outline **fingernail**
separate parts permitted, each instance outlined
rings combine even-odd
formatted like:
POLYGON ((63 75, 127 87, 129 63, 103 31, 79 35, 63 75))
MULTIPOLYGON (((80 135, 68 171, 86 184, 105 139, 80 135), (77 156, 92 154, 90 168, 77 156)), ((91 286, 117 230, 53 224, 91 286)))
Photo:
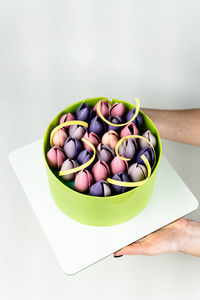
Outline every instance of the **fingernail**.
POLYGON ((124 255, 114 255, 114 258, 122 257, 124 255))

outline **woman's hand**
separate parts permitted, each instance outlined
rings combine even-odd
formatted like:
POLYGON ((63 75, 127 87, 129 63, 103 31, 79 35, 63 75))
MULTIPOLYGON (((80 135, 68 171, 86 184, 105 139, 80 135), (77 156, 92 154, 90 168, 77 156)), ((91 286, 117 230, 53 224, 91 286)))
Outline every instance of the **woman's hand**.
MULTIPOLYGON (((114 253, 114 256, 139 254, 146 255, 155 255, 179 251, 186 252, 182 250, 187 249, 187 245, 189 241, 188 228, 188 220, 183 218, 182 218, 158 230, 139 240, 129 245, 114 253)), ((200 239, 199 242, 200 244, 200 239)))

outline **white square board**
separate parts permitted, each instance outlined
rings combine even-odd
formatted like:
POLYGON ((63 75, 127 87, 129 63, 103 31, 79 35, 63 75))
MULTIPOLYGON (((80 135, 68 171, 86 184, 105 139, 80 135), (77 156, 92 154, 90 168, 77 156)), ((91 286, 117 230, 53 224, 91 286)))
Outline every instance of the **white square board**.
POLYGON ((51 196, 44 162, 43 160, 42 139, 27 145, 14 151, 9 154, 9 159, 34 211, 62 269, 66 274, 71 275, 112 254, 117 250, 135 241, 177 219, 195 210, 198 206, 198 202, 194 196, 167 160, 164 155, 162 155, 158 171, 152 196, 150 202, 142 212, 132 219, 128 221, 118 225, 103 227, 97 227, 85 225, 77 222, 73 220, 61 212, 54 202, 51 196))

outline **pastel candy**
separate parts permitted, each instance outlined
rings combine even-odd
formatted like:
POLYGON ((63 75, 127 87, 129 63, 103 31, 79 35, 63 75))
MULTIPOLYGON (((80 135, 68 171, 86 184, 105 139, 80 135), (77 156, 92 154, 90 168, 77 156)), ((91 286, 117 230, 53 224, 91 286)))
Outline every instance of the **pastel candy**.
POLYGON ((86 122, 90 122, 92 115, 92 109, 88 107, 86 103, 84 101, 79 107, 77 110, 76 115, 77 120, 85 121, 86 122))
MULTIPOLYGON (((75 120, 75 118, 73 114, 69 113, 68 114, 64 114, 60 119, 59 123, 61 124, 65 122, 75 120)), ((65 128, 66 131, 70 126, 69 124, 68 126, 62 127, 65 128)))
POLYGON ((86 128, 84 126, 78 125, 71 125, 69 129, 69 135, 73 138, 75 138, 79 140, 83 137, 86 131, 86 128))
POLYGON ((117 156, 115 156, 111 162, 110 165, 110 167, 112 174, 117 174, 121 172, 127 172, 128 168, 128 162, 121 159, 117 156))
POLYGON ((111 108, 110 111, 111 118, 112 117, 118 116, 121 117, 124 115, 125 111, 125 107, 123 103, 114 103, 111 108))
POLYGON ((105 163, 107 162, 101 161, 97 161, 94 165, 92 169, 92 173, 94 178, 96 182, 100 180, 105 180, 110 174, 110 170, 107 164, 105 163))
POLYGON ((73 139, 72 137, 68 137, 68 138, 65 143, 64 146, 64 152, 67 157, 71 159, 75 159, 77 158, 79 153, 80 153, 81 150, 82 152, 83 147, 81 143, 78 139, 73 139))
POLYGON ((133 159, 135 156, 137 152, 138 148, 137 143, 135 139, 128 139, 124 141, 120 144, 118 152, 119 152, 119 154, 127 158, 133 159))
MULTIPOLYGON (((142 136, 146 138, 152 145, 154 148, 156 145, 156 139, 153 134, 152 134, 150 130, 147 130, 142 136)), ((141 149, 143 149, 149 146, 149 145, 145 140, 141 139, 139 139, 139 145, 141 149)))
MULTIPOLYGON (((141 128, 141 127, 143 123, 143 119, 141 114, 139 112, 138 114, 134 120, 131 122, 133 123, 138 127, 136 128, 141 128)), ((129 111, 126 115, 126 122, 127 122, 132 118, 135 113, 135 108, 133 108, 133 109, 129 111)))
MULTIPOLYGON (((105 118, 109 116, 109 105, 104 99, 102 102, 101 100, 100 109, 101 113, 105 118)), ((96 114, 98 117, 99 115, 97 111, 97 106, 98 102, 97 102, 94 107, 93 110, 96 114)))
POLYGON ((121 130, 120 134, 120 138, 122 138, 129 135, 139 135, 139 133, 138 129, 134 123, 130 123, 128 124, 121 130))
POLYGON ((95 183, 90 187, 90 192, 89 190, 90 195, 95 196, 100 196, 104 197, 112 195, 111 194, 111 189, 109 183, 104 180, 101 180, 95 183))
POLYGON ((131 180, 131 181, 136 182, 140 181, 145 179, 147 175, 147 170, 145 166, 141 164, 135 163, 131 165, 128 170, 128 174, 131 180))
POLYGON ((102 143, 108 145, 111 149, 115 149, 116 145, 118 141, 118 133, 112 130, 111 130, 107 132, 103 135, 102 139, 102 143))
POLYGON ((96 151, 98 159, 99 160, 107 162, 105 163, 110 163, 113 158, 115 157, 115 153, 110 147, 105 144, 100 143, 97 148, 96 151))
MULTIPOLYGON (((68 158, 68 159, 65 160, 62 165, 61 170, 62 171, 64 171, 78 167, 78 163, 75 161, 68 158)), ((66 181, 69 181, 74 180, 75 176, 75 173, 70 174, 60 176, 66 181)))
MULTIPOLYGON (((121 117, 117 116, 113 117, 109 116, 108 121, 115 124, 121 124, 123 122, 121 117)), ((113 130, 119 132, 121 129, 121 127, 111 126, 113 125, 108 124, 108 129, 106 130, 110 131, 108 130, 113 130)))
POLYGON ((66 159, 65 155, 62 150, 59 146, 55 146, 53 147, 47 152, 46 156, 48 164, 51 168, 61 168, 62 164, 65 160, 66 159))
POLYGON ((84 193, 88 191, 93 182, 93 180, 92 176, 88 170, 84 169, 77 173, 77 175, 75 177, 75 181, 74 185, 76 190, 80 192, 84 193))
POLYGON ((89 161, 92 157, 92 153, 91 152, 87 150, 84 150, 80 152, 77 158, 77 160, 80 165, 84 164, 89 161))
POLYGON ((93 118, 92 119, 89 126, 89 132, 93 132, 97 135, 100 136, 105 132, 106 128, 105 123, 100 117, 96 116, 93 118))
POLYGON ((138 155, 136 157, 135 161, 140 164, 145 165, 144 161, 142 160, 141 155, 143 155, 144 154, 148 160, 151 166, 152 166, 155 158, 154 153, 151 147, 149 147, 151 146, 147 147, 139 151, 138 155))
MULTIPOLYGON (((94 145, 95 149, 97 147, 100 142, 100 140, 98 136, 93 132, 90 132, 88 135, 88 132, 86 132, 83 137, 87 140, 94 145)), ((92 152, 92 149, 87 143, 83 142, 84 148, 87 150, 92 152)))
POLYGON ((58 146, 62 148, 63 147, 65 142, 67 138, 67 135, 64 129, 62 128, 61 128, 57 130, 54 135, 52 141, 53 146, 58 146))
MULTIPOLYGON (((116 174, 112 176, 112 179, 125 182, 130 182, 130 180, 128 174, 123 172, 118 173, 120 174, 116 174)), ((126 192, 128 189, 128 187, 121 186, 112 184, 112 190, 116 193, 118 194, 126 192)))

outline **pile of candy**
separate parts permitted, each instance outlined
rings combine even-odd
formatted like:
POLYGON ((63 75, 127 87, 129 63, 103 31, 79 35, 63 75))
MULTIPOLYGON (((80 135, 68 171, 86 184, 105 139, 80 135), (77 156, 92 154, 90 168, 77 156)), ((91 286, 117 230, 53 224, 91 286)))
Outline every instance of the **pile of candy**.
POLYGON ((114 103, 113 105, 107 100, 101 100, 92 108, 87 106, 85 102, 81 104, 75 114, 70 113, 65 114, 61 117, 58 125, 51 131, 50 140, 51 147, 46 156, 48 164, 50 168, 59 169, 59 175, 63 180, 68 181, 75 180, 74 185, 77 192, 88 193, 93 196, 108 196, 125 192, 129 189, 143 184, 149 177, 156 162, 155 151, 156 139, 149 129, 142 134, 141 131, 143 120, 142 116, 139 112, 139 100, 136 99, 137 103, 135 108, 127 112, 123 103, 114 103))

